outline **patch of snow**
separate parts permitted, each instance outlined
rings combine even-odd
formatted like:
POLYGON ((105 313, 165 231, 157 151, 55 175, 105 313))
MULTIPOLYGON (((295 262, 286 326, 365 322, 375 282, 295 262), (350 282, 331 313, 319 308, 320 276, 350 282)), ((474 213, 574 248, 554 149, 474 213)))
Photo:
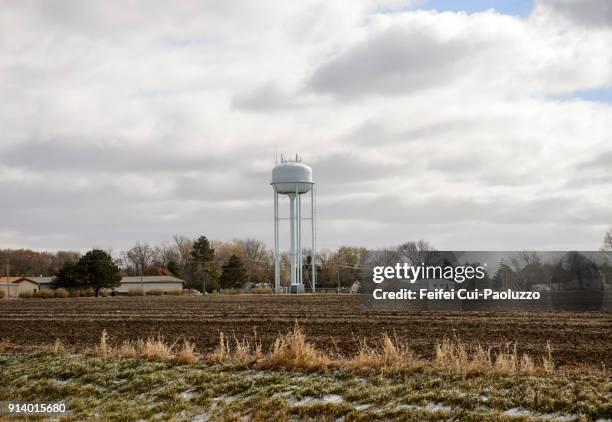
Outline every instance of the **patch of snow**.
POLYGON ((452 412, 453 408, 451 406, 445 405, 442 403, 428 403, 425 407, 427 411, 434 412, 439 412, 448 413, 452 412))
POLYGON ((301 398, 303 399, 297 400, 289 400, 291 405, 300 406, 306 404, 312 403, 313 402, 318 401, 317 399, 311 396, 305 396, 301 398))
POLYGON ((400 404, 394 408, 401 410, 402 409, 415 409, 432 413, 442 412, 443 413, 449 413, 453 411, 453 407, 440 403, 429 402, 424 406, 413 404, 400 404))
POLYGON ((335 394, 329 394, 324 396, 320 399, 312 396, 305 396, 301 398, 303 399, 297 400, 289 400, 291 405, 299 406, 307 404, 316 403, 325 403, 336 404, 341 403, 345 400, 339 395, 335 394))
POLYGON ((189 400, 193 397, 195 390, 196 389, 189 389, 179 394, 180 397, 185 400, 189 400))
POLYGON ((559 422, 564 422, 573 421, 577 419, 579 415, 573 414, 545 413, 536 412, 521 408, 512 408, 505 411, 504 414, 512 416, 516 416, 542 419, 559 422))
POLYGON ((282 397, 288 397, 292 394, 290 393, 292 392, 286 391, 282 392, 278 392, 274 393, 271 397, 272 399, 282 397))
POLYGON ((229 403, 235 400, 235 397, 233 396, 221 396, 213 398, 213 401, 219 402, 217 401, 223 401, 227 403, 229 403))
POLYGON ((361 410, 365 410, 371 407, 373 405, 369 404, 363 404, 355 406, 355 409, 361 411, 361 410))

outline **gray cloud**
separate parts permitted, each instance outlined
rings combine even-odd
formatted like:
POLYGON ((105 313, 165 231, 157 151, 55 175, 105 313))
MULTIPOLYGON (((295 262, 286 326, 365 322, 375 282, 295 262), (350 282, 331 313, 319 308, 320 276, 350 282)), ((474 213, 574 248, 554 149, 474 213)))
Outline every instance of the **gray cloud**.
POLYGON ((437 39, 423 28, 393 27, 334 57, 317 68, 308 83, 308 87, 313 91, 349 97, 372 93, 384 95, 398 95, 416 91, 429 87, 453 77, 456 67, 471 47, 467 42, 455 39, 445 41, 437 39))
POLYGON ((258 87, 253 90, 238 94, 232 100, 232 106, 237 109, 257 112, 262 111, 289 110, 293 108, 297 105, 291 99, 290 95, 282 90, 273 83, 267 83, 258 87))
POLYGON ((577 23, 586 27, 612 27, 612 3, 608 0, 538 0, 538 4, 555 12, 577 23))

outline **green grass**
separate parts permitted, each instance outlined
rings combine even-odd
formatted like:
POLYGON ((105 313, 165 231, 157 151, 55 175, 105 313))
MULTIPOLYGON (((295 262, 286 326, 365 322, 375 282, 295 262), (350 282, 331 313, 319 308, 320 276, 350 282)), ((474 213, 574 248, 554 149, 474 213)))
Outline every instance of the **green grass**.
POLYGON ((307 419, 360 421, 397 419, 402 420, 529 420, 538 415, 543 419, 570 415, 575 420, 595 420, 599 418, 612 418, 612 382, 605 374, 556 372, 552 374, 531 375, 517 374, 507 376, 486 374, 469 376, 452 371, 409 370, 388 375, 375 371, 356 372, 345 369, 336 369, 318 372, 288 372, 273 370, 257 370, 244 365, 212 364, 202 361, 189 365, 138 358, 112 357, 105 358, 70 353, 12 351, 0 354, 0 401, 33 401, 44 402, 65 400, 70 409, 70 415, 61 419, 69 421, 96 420, 237 420, 243 417, 256 420, 296 420, 307 419))

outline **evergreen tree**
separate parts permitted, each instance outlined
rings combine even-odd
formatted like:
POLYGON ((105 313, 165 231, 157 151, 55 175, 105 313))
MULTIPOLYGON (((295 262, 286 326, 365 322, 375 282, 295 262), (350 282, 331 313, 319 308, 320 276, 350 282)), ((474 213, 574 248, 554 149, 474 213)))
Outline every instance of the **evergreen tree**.
POLYGON ((83 278, 78 263, 72 262, 65 262, 61 268, 56 272, 54 277, 52 283, 53 288, 62 288, 75 289, 82 286, 82 280, 83 278))
POLYGON ((513 275, 513 271, 511 267, 502 259, 496 272, 492 279, 492 287, 499 290, 510 287, 513 275))
POLYGON ((96 297, 99 295, 101 289, 117 287, 120 285, 121 278, 118 267, 114 262, 111 256, 103 250, 93 249, 82 256, 77 264, 82 283, 88 287, 92 288, 96 297))
POLYGON ((214 259, 214 250, 205 236, 201 236, 194 242, 191 253, 190 262, 192 277, 191 283, 201 286, 202 291, 204 292, 211 287, 210 279, 211 277, 211 265, 214 259))
POLYGON ((222 288, 242 288, 247 280, 247 275, 242 262, 237 255, 232 255, 227 263, 222 266, 222 272, 220 280, 220 284, 222 288))
POLYGON ((175 277, 180 278, 182 278, 182 272, 180 267, 176 261, 172 260, 170 260, 167 265, 166 267, 169 272, 175 277))

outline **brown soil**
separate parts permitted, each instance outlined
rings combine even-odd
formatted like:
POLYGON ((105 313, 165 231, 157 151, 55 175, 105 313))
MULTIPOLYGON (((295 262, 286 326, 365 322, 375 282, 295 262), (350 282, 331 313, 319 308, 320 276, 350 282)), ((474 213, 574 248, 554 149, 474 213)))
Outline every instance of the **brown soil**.
POLYGON ((278 334, 287 332, 297 322, 310 340, 322 349, 343 354, 353 354, 360 339, 367 338, 373 343, 385 332, 409 343, 414 350, 423 356, 429 356, 436 342, 446 336, 461 341, 499 347, 516 342, 519 351, 541 356, 549 341, 557 364, 574 364, 585 363, 612 366, 612 312, 453 312, 443 311, 365 312, 358 297, 346 295, 274 296, 270 295, 212 296, 203 297, 134 297, 0 300, 0 339, 9 338, 18 345, 50 344, 59 338, 63 343, 79 347, 97 345, 102 330, 106 329, 113 342, 161 334, 168 341, 184 338, 194 341, 201 350, 210 350, 217 345, 220 330, 230 336, 256 338, 266 347, 278 334))

